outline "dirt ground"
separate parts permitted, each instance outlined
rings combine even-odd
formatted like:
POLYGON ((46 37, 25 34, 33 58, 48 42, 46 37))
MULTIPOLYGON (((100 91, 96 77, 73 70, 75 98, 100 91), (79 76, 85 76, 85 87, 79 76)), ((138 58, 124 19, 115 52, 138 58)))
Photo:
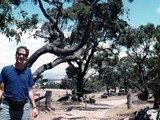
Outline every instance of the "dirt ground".
MULTIPOLYGON (((81 102, 74 102, 68 101, 61 103, 57 101, 59 98, 65 96, 67 90, 56 89, 52 89, 52 103, 50 109, 46 109, 45 104, 45 103, 42 99, 39 103, 38 101, 37 104, 39 107, 39 115, 35 118, 30 117, 30 120, 128 120, 132 113, 142 108, 144 108, 148 106, 150 107, 154 106, 150 103, 136 104, 132 104, 132 105, 131 109, 128 109, 126 103, 127 103, 126 96, 114 96, 106 98, 101 98, 101 95, 106 91, 93 93, 91 94, 87 94, 87 98, 93 98, 96 100, 94 104, 85 103, 81 102)), ((45 94, 46 90, 39 90, 38 93, 41 97, 42 96, 45 94)), ((69 94, 70 92, 71 91, 67 91, 69 94)))

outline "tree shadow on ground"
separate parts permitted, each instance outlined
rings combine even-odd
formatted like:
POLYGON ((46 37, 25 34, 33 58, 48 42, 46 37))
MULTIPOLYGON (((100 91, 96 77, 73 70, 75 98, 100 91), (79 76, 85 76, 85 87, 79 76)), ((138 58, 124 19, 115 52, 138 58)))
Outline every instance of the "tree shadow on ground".
POLYGON ((61 106, 58 108, 63 109, 67 111, 77 110, 84 111, 95 111, 99 110, 112 109, 112 108, 105 105, 98 105, 98 106, 94 104, 94 106, 86 106, 88 105, 84 106, 86 105, 80 106, 73 105, 65 106, 61 106))
MULTIPOLYGON (((64 104, 60 105, 58 109, 63 109, 67 111, 70 111, 74 109, 74 110, 78 110, 93 111, 107 109, 112 109, 111 105, 105 104, 98 104, 100 103, 96 104, 90 104, 86 103, 82 104, 72 103, 67 104, 69 103, 62 103, 64 104)), ((46 111, 47 110, 48 111, 57 109, 53 107, 45 107, 47 106, 40 104, 42 105, 38 106, 40 111, 46 111)))
POLYGON ((79 120, 77 119, 81 120, 79 119, 84 120, 85 120, 85 117, 78 117, 66 118, 62 117, 58 117, 56 118, 51 119, 54 120, 79 120))
POLYGON ((77 110, 91 111, 102 110, 107 109, 111 109, 108 107, 72 107, 72 109, 77 110))

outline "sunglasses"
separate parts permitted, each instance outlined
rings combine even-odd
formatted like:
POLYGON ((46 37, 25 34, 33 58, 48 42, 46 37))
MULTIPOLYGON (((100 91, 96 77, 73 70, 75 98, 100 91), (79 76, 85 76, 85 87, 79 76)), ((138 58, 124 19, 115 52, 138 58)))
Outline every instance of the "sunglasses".
POLYGON ((18 51, 17 55, 20 56, 22 55, 23 57, 27 57, 27 55, 22 53, 19 53, 18 51))

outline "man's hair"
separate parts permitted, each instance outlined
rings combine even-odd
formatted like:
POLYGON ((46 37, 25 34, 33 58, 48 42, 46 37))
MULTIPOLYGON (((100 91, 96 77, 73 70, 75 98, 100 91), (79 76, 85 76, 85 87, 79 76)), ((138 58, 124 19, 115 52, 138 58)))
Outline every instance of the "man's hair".
POLYGON ((24 49, 26 52, 26 57, 28 57, 29 53, 29 49, 25 46, 19 46, 16 51, 16 55, 18 53, 20 49, 24 49))

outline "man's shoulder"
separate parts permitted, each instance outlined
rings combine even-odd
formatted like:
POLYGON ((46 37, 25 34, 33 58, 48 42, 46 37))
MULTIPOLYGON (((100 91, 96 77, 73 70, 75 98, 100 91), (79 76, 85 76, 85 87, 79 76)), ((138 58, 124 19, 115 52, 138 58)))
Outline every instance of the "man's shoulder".
POLYGON ((9 71, 8 72, 13 70, 13 65, 7 65, 9 66, 4 66, 2 69, 2 73, 9 71))
POLYGON ((6 65, 8 66, 4 66, 3 69, 8 69, 13 67, 13 65, 6 65))

